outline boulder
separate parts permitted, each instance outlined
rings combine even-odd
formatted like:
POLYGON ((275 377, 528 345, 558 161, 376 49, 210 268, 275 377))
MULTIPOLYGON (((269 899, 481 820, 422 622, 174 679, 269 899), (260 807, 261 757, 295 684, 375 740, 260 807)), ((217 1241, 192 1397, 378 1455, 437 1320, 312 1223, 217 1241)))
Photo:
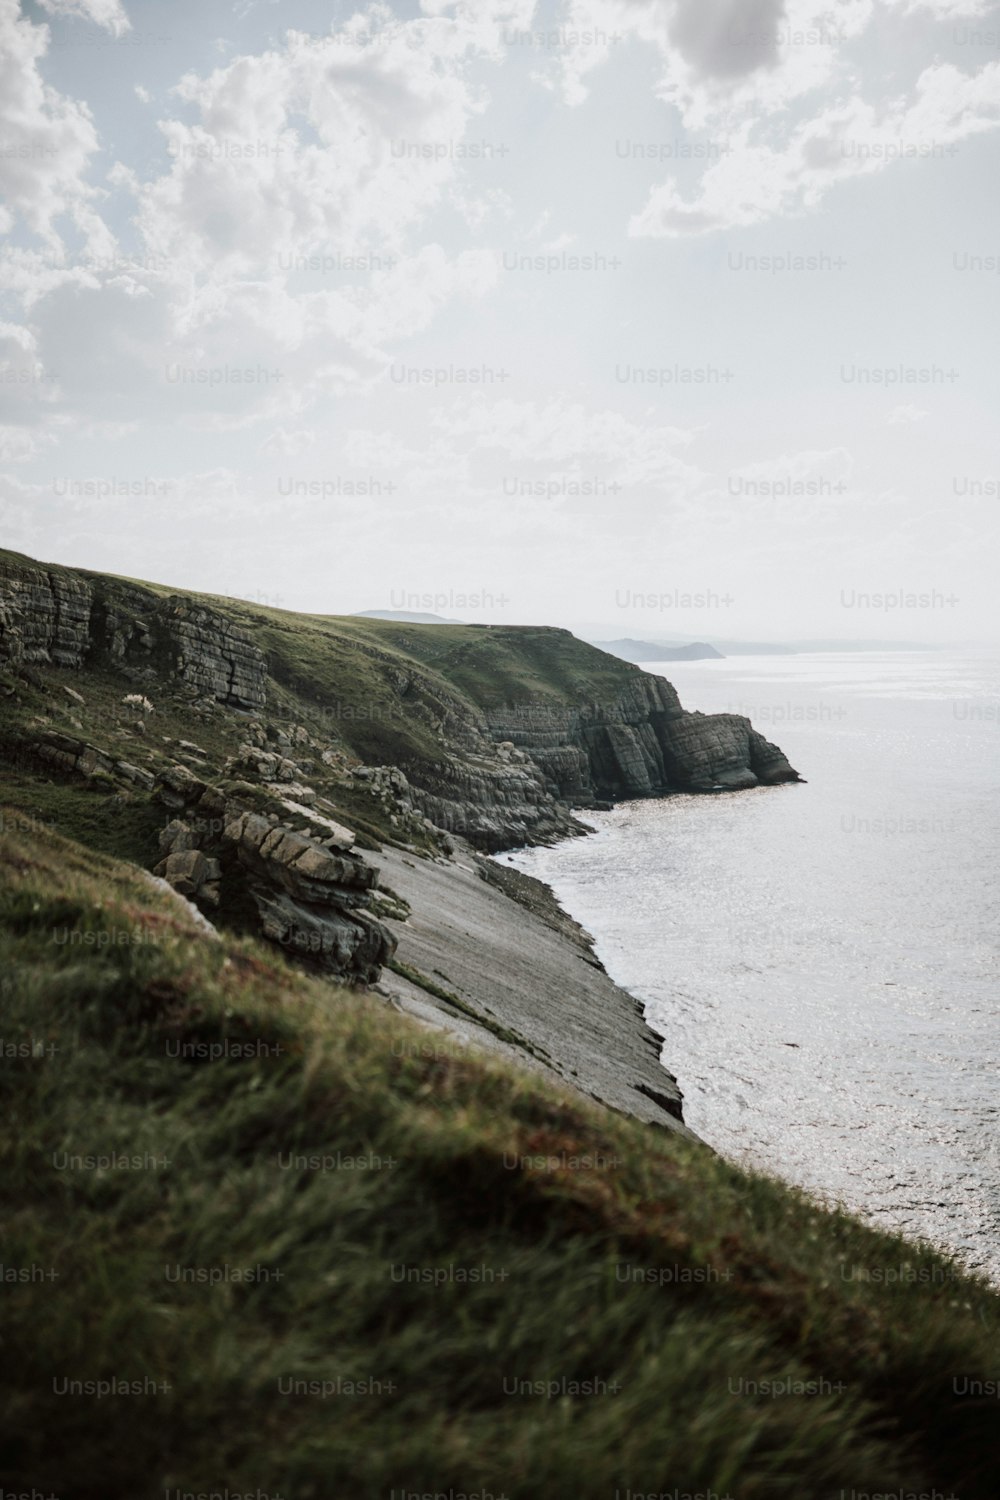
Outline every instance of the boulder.
POLYGON ((117 760, 114 769, 128 780, 150 791, 155 785, 155 778, 152 773, 142 768, 137 767, 123 760, 117 760))
POLYGON ((172 853, 167 858, 154 872, 163 876, 178 893, 190 897, 195 897, 208 879, 209 871, 209 862, 199 850, 188 849, 172 853))

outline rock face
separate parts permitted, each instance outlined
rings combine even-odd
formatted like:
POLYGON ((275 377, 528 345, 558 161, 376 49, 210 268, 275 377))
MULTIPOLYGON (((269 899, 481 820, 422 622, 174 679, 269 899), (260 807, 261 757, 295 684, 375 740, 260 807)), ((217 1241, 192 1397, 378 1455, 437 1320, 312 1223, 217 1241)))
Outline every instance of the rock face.
POLYGON ((263 655, 242 629, 219 612, 178 595, 163 601, 152 593, 124 583, 116 588, 112 599, 102 579, 92 582, 77 573, 7 560, 0 561, 0 658, 18 666, 42 663, 77 669, 102 658, 118 666, 165 671, 189 685, 201 695, 235 707, 257 710, 266 703, 266 669, 263 655))
POLYGON ((522 749, 541 770, 549 790, 572 800, 658 794, 674 790, 710 790, 718 784, 734 787, 799 779, 781 752, 753 731, 748 718, 732 714, 708 715, 683 711, 674 687, 663 679, 639 672, 616 702, 578 707, 542 706, 491 709, 486 716, 491 735, 522 749))
POLYGON ((235 852, 238 865, 247 872, 265 936, 334 973, 375 982, 380 966, 389 960, 396 944, 389 932, 364 908, 378 880, 378 871, 350 851, 335 851, 256 814, 243 812, 226 824, 224 840, 235 852))
POLYGON ((266 701, 264 656, 245 633, 220 613, 173 595, 158 613, 157 622, 166 637, 168 649, 173 655, 172 667, 177 676, 204 695, 223 703, 251 710, 262 708, 266 701))
POLYGON ((329 820, 318 820, 326 836, 322 840, 250 810, 218 790, 207 786, 186 768, 177 764, 161 773, 156 794, 174 815, 160 836, 161 862, 154 871, 182 894, 213 907, 253 902, 262 936, 323 971, 342 979, 373 983, 396 948, 395 937, 367 909, 378 882, 378 869, 365 862, 353 849, 353 834, 329 820))
POLYGON ((92 595, 89 585, 77 575, 27 564, 5 565, 0 573, 0 657, 16 665, 40 662, 77 669, 82 665, 90 644, 89 629, 92 595))
POLYGON ((662 795, 677 791, 735 790, 800 779, 781 751, 754 731, 748 718, 732 714, 708 715, 683 711, 672 684, 638 671, 617 701, 599 704, 567 705, 541 702, 495 706, 483 711, 480 743, 470 743, 467 754, 442 760, 429 777, 424 769, 411 775, 410 798, 437 826, 462 834, 479 847, 492 851, 520 842, 535 842, 569 832, 571 809, 623 798, 662 795))

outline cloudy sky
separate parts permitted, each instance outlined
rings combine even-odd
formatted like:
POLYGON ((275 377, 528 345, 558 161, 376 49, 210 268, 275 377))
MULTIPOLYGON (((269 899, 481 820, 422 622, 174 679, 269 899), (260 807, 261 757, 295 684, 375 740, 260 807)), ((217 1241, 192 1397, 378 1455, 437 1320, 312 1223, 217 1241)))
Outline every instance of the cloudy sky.
POLYGON ((997 314, 1000 307, 1000 11, 978 0, 471 0, 354 8, 328 0, 0 0, 0 221, 4 306, 0 318, 0 539, 40 558, 321 612, 410 607, 499 622, 606 622, 621 634, 994 640, 1000 467, 997 314))

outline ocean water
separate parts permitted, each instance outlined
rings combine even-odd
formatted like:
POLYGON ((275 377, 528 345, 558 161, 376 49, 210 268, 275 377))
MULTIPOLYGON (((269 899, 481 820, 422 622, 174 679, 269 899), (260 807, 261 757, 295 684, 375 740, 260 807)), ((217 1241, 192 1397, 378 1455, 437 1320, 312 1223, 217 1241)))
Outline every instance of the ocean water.
POLYGON ((997 960, 1000 824, 1000 654, 934 651, 749 657, 648 667, 675 682, 685 708, 747 713, 758 729, 781 746, 808 784, 619 804, 612 812, 584 814, 594 835, 510 856, 519 868, 550 883, 566 908, 589 929, 609 973, 643 1001, 650 1024, 664 1036, 662 1059, 681 1083, 687 1123, 721 1153, 844 1203, 871 1222, 929 1240, 1000 1281, 1000 991, 997 960))

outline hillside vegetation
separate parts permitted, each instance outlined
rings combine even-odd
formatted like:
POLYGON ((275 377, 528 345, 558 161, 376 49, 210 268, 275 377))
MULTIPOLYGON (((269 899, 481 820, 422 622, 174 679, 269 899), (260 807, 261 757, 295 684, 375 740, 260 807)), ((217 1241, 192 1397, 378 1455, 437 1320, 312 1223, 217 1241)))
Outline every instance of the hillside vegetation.
POLYGON ((213 936, 189 906, 136 869, 56 836, 16 807, 0 813, 0 991, 3 1057, 3 1488, 90 1500, 152 1500, 176 1489, 332 1500, 418 1492, 545 1497, 712 1491, 745 1500, 911 1491, 992 1500, 1000 1493, 1000 1448, 996 1441, 997 1294, 934 1253, 864 1227, 778 1183, 733 1169, 698 1144, 585 1105, 524 1072, 468 1054, 367 996, 305 977, 254 941, 213 936))

